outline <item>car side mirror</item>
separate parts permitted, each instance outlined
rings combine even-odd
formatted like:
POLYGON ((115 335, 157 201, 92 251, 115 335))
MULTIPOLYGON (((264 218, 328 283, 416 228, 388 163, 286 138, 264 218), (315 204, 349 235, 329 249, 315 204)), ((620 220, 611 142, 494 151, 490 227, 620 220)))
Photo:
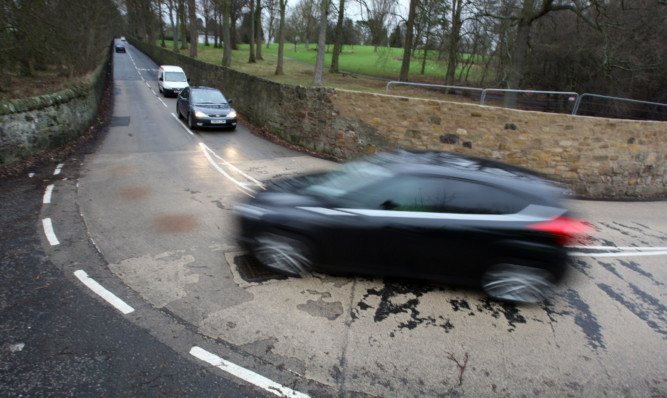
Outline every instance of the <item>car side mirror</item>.
POLYGON ((158 78, 159 81, 163 81, 163 78, 161 77, 158 78))
POLYGON ((227 102, 229 103, 227 104, 232 104, 232 100, 230 99, 229 98, 227 102))

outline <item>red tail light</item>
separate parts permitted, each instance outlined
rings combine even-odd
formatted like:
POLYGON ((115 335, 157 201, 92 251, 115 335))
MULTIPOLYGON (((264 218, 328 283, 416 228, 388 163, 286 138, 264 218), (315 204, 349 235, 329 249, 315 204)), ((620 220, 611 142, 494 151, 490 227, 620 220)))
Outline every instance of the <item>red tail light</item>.
POLYGON ((582 220, 561 216, 559 216, 550 220, 536 224, 528 225, 528 228, 548 233, 556 236, 559 244, 562 245, 570 244, 576 241, 582 244, 581 240, 586 240, 595 229, 591 224, 582 220))

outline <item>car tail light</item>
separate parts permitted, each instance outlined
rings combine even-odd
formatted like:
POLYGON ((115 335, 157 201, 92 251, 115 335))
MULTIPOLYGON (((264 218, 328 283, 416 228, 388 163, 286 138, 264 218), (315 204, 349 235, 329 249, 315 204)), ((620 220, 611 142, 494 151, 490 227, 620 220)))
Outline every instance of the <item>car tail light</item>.
POLYGON ((590 238, 590 234, 594 232, 595 228, 589 223, 585 221, 573 218, 562 216, 560 216, 547 221, 529 225, 527 227, 531 229, 551 234, 557 237, 558 244, 563 245, 575 243, 575 242, 580 243, 590 238))

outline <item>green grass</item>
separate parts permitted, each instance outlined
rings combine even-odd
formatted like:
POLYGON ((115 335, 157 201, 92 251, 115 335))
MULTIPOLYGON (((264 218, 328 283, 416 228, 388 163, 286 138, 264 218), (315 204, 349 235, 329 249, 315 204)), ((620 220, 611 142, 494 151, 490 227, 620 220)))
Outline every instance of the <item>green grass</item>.
MULTIPOLYGON (((272 43, 267 49, 264 43, 262 49, 263 60, 259 60, 253 64, 248 63, 249 53, 249 44, 240 44, 239 49, 232 51, 232 68, 239 71, 283 83, 312 86, 313 74, 317 56, 316 45, 312 43, 307 50, 304 43, 296 46, 292 43, 285 43, 284 52, 285 59, 283 63, 284 75, 279 76, 275 75, 277 60, 278 44, 272 43)), ((379 47, 376 52, 374 46, 345 46, 339 58, 339 69, 342 71, 397 80, 399 76, 402 60, 403 49, 379 47)), ((323 80, 325 86, 352 90, 385 93, 386 81, 371 79, 345 74, 332 74, 328 72, 331 62, 332 45, 327 45, 323 80)), ((437 52, 430 52, 426 64, 425 73, 421 75, 422 53, 418 51, 411 61, 409 80, 413 82, 422 82, 434 84, 443 84, 446 70, 446 62, 435 59, 437 52)), ((221 66, 222 58, 222 48, 217 49, 200 43, 198 47, 198 59, 221 66)), ((403 86, 390 89, 392 94, 442 98, 442 94, 403 86)), ((471 73, 472 78, 479 72, 479 67, 473 66, 471 73)), ((166 48, 171 49, 172 41, 166 41, 166 48)), ((189 50, 181 50, 182 54, 189 55, 189 50)))

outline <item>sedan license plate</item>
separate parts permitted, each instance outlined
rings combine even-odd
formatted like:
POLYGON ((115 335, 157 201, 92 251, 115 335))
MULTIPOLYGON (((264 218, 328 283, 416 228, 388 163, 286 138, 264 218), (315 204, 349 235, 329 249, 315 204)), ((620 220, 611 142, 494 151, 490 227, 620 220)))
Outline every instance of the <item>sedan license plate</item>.
POLYGON ((226 122, 226 120, 211 120, 211 123, 214 124, 225 124, 226 122))

